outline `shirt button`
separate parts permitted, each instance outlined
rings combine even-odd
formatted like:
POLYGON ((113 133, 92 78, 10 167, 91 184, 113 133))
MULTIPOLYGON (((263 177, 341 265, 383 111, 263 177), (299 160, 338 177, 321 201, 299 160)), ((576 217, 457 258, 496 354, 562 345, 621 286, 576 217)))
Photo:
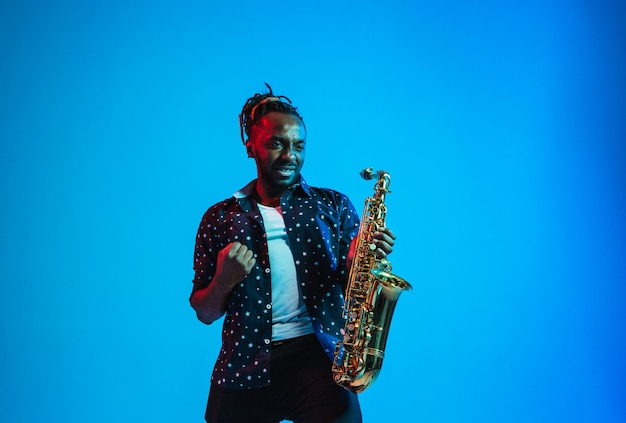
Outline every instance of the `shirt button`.
POLYGON ((267 308, 268 310, 272 308, 272 305, 271 304, 267 304, 266 306, 266 310, 267 308))
POLYGON ((266 268, 265 271, 265 273, 270 273, 270 268, 266 268))
POLYGON ((264 339, 264 343, 267 345, 269 345, 271 341, 268 339, 264 339))

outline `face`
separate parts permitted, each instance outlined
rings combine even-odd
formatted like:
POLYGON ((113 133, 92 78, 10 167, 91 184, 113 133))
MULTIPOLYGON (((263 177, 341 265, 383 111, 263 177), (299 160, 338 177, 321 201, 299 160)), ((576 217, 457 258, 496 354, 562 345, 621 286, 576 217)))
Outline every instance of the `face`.
POLYGON ((301 120, 295 116, 283 113, 271 112, 261 118, 251 131, 250 138, 247 143, 248 152, 256 161, 258 177, 258 182, 266 193, 275 196, 280 196, 289 186, 298 181, 301 169, 304 162, 305 150, 306 131, 301 120))

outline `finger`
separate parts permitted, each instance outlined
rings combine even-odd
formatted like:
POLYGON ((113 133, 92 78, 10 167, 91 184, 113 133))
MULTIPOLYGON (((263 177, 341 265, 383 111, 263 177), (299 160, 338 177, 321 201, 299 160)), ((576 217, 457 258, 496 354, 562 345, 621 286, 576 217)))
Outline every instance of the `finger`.
POLYGON ((396 239, 396 237, 395 233, 388 228, 384 227, 386 228, 381 228, 374 233, 375 237, 378 233, 379 238, 387 240, 388 242, 396 239))
POLYGON ((245 267, 248 275, 256 263, 256 259, 253 257, 252 257, 246 262, 245 263, 246 267, 245 267))
POLYGON ((247 246, 238 242, 236 244, 236 250, 235 248, 234 253, 231 258, 235 258, 240 261, 243 262, 246 260, 246 256, 252 255, 253 253, 247 246))
POLYGON ((384 228, 384 232, 393 240, 397 239, 395 233, 388 228, 384 228))
POLYGON ((252 250, 246 248, 246 250, 242 256, 241 257, 242 262, 244 263, 248 263, 252 260, 254 260, 255 262, 254 254, 252 250))
POLYGON ((373 239, 373 242, 378 246, 387 246, 391 247, 393 246, 395 242, 394 238, 391 237, 387 234, 379 232, 375 232, 373 239))
POLYGON ((376 256, 378 259, 382 259, 387 257, 388 253, 383 250, 379 248, 375 251, 376 256))
POLYGON ((377 251, 381 251, 382 252, 386 255, 390 254, 393 249, 393 246, 385 241, 377 240, 375 240, 375 244, 377 248, 377 251))
POLYGON ((227 245, 224 249, 227 252, 228 256, 232 258, 237 256, 238 252, 242 245, 242 244, 236 241, 227 245))

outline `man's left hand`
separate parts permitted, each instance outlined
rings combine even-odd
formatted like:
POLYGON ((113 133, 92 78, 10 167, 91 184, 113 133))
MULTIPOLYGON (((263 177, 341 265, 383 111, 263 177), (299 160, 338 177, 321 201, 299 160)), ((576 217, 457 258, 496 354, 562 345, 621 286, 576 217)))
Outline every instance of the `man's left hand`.
POLYGON ((375 254, 379 259, 385 258, 392 252, 396 237, 394 233, 390 229, 386 228, 382 228, 372 233, 372 241, 376 247, 375 254))

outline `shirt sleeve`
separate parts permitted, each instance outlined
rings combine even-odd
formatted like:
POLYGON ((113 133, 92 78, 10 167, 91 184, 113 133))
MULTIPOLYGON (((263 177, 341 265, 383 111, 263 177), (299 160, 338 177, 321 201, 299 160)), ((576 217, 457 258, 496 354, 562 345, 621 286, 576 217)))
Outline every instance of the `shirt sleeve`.
POLYGON ((197 233, 194 254, 194 261, 193 265, 194 273, 193 286, 190 298, 198 290, 207 287, 215 274, 218 249, 214 243, 216 239, 213 232, 214 225, 210 221, 210 217, 211 209, 209 209, 202 218, 197 233))
POLYGON ((347 196, 343 195, 342 196, 340 215, 340 228, 341 232, 340 251, 340 256, 342 260, 342 266, 344 270, 345 277, 342 279, 347 279, 347 274, 349 269, 346 268, 347 257, 352 239, 358 235, 360 220, 359 216, 354 206, 347 196))

